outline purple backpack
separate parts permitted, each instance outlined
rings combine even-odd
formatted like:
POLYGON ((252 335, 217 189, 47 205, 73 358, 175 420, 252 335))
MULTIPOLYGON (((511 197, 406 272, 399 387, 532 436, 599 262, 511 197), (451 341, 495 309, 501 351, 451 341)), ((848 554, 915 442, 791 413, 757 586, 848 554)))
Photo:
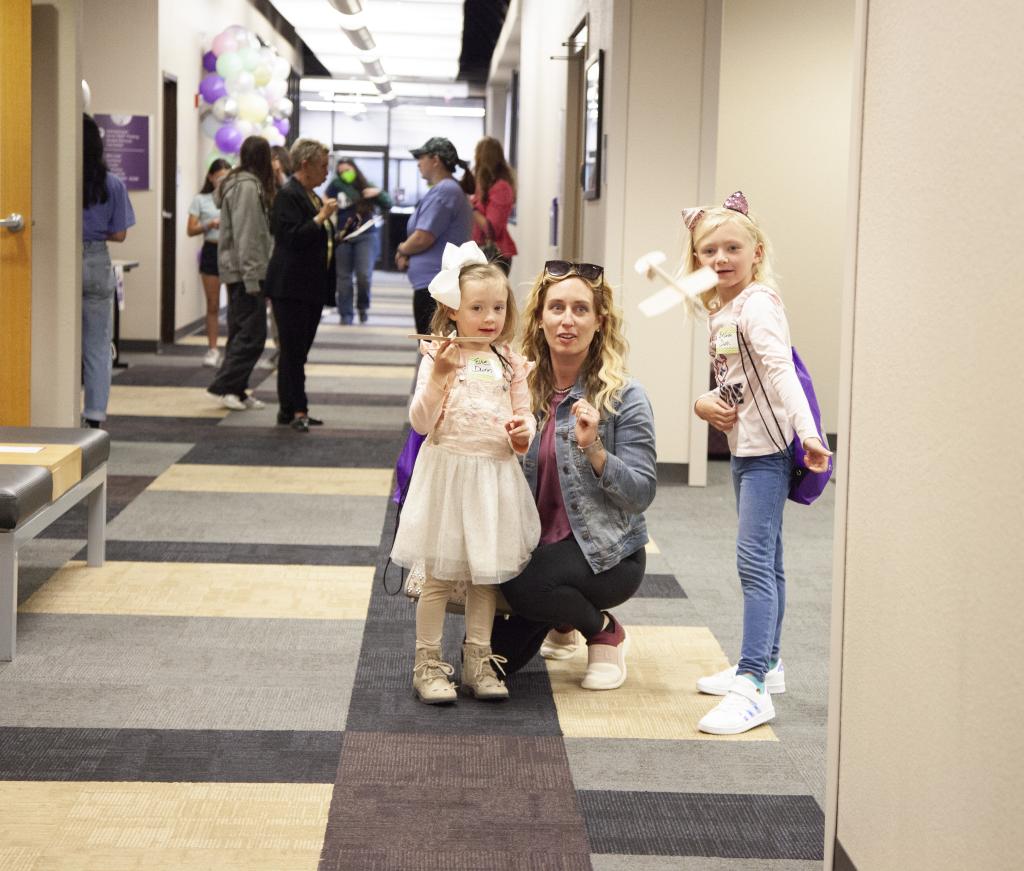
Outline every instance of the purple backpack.
MULTIPOLYGON (((803 505, 810 505, 822 494, 831 477, 833 470, 833 460, 829 457, 827 469, 823 472, 812 472, 806 467, 805 460, 806 453, 799 438, 794 438, 794 465, 790 483, 788 499, 803 505)), ((808 403, 815 426, 822 444, 827 447, 828 443, 822 428, 820 411, 810 374, 794 347, 790 347, 795 371, 808 403)), ((767 397, 761 378, 742 333, 738 329, 738 321, 742 305, 737 312, 737 333, 750 360, 763 394, 767 397)), ((785 452, 785 447, 778 444, 762 414, 761 416, 769 436, 781 452, 785 452)), ((783 431, 768 403, 779 437, 783 438, 783 431)), ((755 404, 760 415, 760 408, 753 390, 753 385, 750 385, 755 404)), ((747 375, 748 385, 750 380, 747 375)))

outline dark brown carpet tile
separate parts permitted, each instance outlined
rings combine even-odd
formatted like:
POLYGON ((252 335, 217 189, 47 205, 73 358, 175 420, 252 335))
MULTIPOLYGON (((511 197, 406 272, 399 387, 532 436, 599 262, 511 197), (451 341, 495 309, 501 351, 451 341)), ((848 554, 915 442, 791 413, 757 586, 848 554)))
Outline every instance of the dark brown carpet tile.
POLYGON ((821 809, 810 795, 773 795, 604 791, 580 791, 579 796, 594 854, 693 856, 774 860, 820 860, 823 856, 824 821, 821 809))
POLYGON ((321 857, 320 871, 394 869, 444 871, 481 871, 485 869, 516 871, 582 871, 590 868, 589 848, 562 741, 555 737, 433 736, 365 733, 346 734, 321 857))
POLYGON ((109 416, 101 427, 110 433, 112 440, 119 441, 146 442, 176 442, 195 443, 207 437, 220 424, 220 418, 203 418, 124 415, 126 416, 109 416))
MULTIPOLYGON (((139 495, 144 491, 155 478, 151 476, 108 475, 107 518, 108 523, 113 519, 139 495)), ((38 538, 87 539, 87 504, 83 501, 73 507, 66 513, 39 534, 38 538)))
POLYGON ((206 464, 243 466, 389 468, 394 466, 404 440, 400 430, 333 430, 327 427, 313 427, 308 434, 300 435, 284 425, 264 428, 236 427, 222 427, 205 435, 179 462, 189 464, 206 464))
POLYGON ((260 783, 334 783, 337 772, 343 733, 327 731, 280 731, 30 728, 4 727, 0 729, 0 780, 25 781, 255 782, 260 783))

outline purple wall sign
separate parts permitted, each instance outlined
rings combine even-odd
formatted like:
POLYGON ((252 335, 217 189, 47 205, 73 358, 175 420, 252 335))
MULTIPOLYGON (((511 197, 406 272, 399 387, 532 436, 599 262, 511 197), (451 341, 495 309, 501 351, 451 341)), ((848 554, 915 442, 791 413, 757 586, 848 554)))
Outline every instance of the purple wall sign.
POLYGON ((104 155, 108 168, 123 181, 128 190, 150 190, 149 170, 150 164, 149 134, 151 117, 143 115, 116 115, 94 114, 94 118, 103 137, 104 145, 104 155))

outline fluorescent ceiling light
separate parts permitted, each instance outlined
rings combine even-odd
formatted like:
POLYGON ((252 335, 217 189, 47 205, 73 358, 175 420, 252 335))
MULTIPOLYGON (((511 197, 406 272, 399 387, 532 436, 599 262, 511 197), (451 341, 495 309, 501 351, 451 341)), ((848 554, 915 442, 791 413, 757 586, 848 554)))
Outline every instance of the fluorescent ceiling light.
POLYGON ((456 117, 484 117, 485 113, 485 109, 481 107, 448 107, 428 106, 424 108, 426 115, 456 117))

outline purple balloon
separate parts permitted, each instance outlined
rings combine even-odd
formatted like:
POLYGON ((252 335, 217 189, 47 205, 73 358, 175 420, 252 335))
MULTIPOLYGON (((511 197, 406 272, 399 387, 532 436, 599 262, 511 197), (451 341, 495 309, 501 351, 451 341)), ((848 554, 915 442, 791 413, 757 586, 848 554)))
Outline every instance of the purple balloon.
POLYGON ((242 133, 232 124, 224 124, 217 132, 215 136, 215 143, 218 149, 227 154, 233 154, 238 152, 243 140, 242 133))
POLYGON ((216 71, 216 64, 217 56, 212 51, 208 51, 203 56, 203 67, 206 72, 212 73, 216 71))
POLYGON ((287 136, 290 129, 290 121, 285 118, 277 119, 273 122, 278 131, 284 136, 287 136))
POLYGON ((227 92, 224 80, 220 75, 215 74, 211 74, 204 77, 200 83, 199 90, 201 95, 206 102, 211 104, 221 97, 226 96, 227 92))

